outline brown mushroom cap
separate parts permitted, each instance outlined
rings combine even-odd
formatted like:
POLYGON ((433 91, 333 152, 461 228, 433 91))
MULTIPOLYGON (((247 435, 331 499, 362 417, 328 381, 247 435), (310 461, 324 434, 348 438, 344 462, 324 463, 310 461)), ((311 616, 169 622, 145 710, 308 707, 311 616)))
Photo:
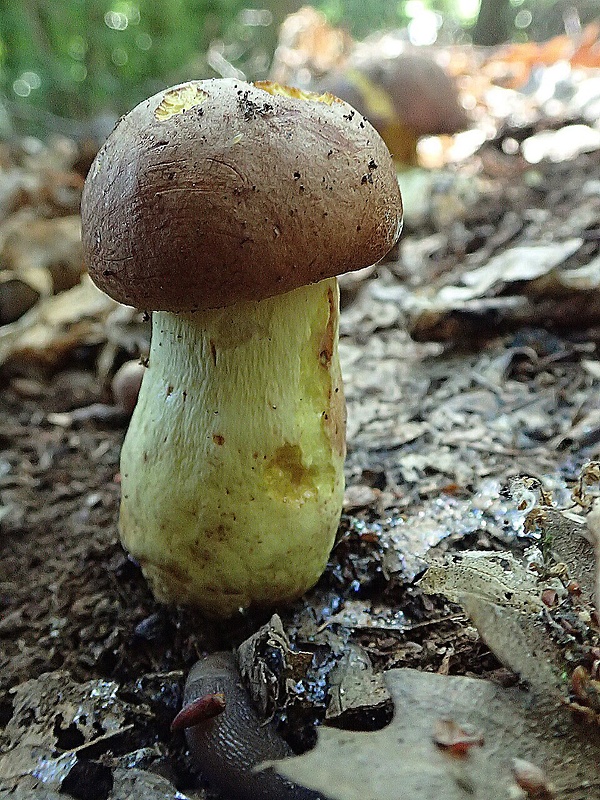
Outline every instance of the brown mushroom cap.
POLYGON ((405 53, 393 60, 389 66, 381 71, 380 80, 381 85, 388 93, 399 116, 406 125, 420 135, 454 134, 469 127, 469 120, 464 108, 460 105, 456 86, 451 78, 432 58, 413 53, 405 53))
POLYGON ((384 130, 385 125, 393 121, 389 118, 393 114, 399 122, 419 136, 457 133, 469 127, 468 116, 460 104, 456 87, 449 75, 431 57, 412 53, 403 53, 393 59, 375 59, 354 68, 333 72, 318 82, 318 88, 323 91, 329 91, 350 103, 361 113, 365 114, 378 130, 384 130), (383 107, 375 92, 384 92, 385 101, 383 107))
POLYGON ((156 94, 125 115, 98 154, 87 178, 82 199, 83 244, 91 276, 98 286, 121 302, 152 310, 183 311, 223 307, 244 300, 259 300, 375 263, 393 246, 401 230, 402 209, 395 171, 385 144, 371 125, 350 106, 330 95, 316 95, 267 83, 253 85, 230 78, 191 82, 156 94))

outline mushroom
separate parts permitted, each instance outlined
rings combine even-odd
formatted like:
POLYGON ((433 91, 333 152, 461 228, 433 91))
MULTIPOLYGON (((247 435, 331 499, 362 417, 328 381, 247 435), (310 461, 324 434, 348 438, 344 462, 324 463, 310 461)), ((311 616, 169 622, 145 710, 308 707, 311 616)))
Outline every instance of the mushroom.
POLYGON ((405 52, 392 59, 373 59, 357 66, 350 65, 345 68, 331 73, 319 82, 319 90, 332 92, 350 103, 368 118, 382 136, 397 163, 407 166, 417 164, 417 140, 423 136, 454 134, 469 127, 469 118, 460 103, 456 87, 450 77, 432 57, 414 52, 405 52))
POLYGON ((325 566, 339 522, 344 485, 345 411, 338 354, 338 289, 335 275, 376 262, 395 244, 401 230, 402 209, 395 171, 384 143, 374 129, 354 109, 331 95, 315 95, 268 82, 252 84, 230 79, 188 82, 147 99, 121 120, 92 165, 82 196, 83 243, 91 276, 98 286, 118 300, 153 312, 151 352, 121 456, 122 495, 119 524, 122 543, 140 564, 158 600, 193 605, 212 616, 225 617, 250 606, 269 606, 298 597, 318 580, 325 566))

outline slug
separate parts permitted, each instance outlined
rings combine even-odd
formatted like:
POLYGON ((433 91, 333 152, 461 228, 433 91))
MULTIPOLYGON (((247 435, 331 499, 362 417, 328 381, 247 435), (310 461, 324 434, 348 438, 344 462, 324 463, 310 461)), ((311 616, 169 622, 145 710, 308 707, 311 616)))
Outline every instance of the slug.
POLYGON ((320 795, 288 781, 270 769, 254 773, 254 767, 264 762, 294 755, 293 751, 278 733, 274 724, 261 722, 242 683, 233 654, 219 651, 198 662, 191 670, 185 685, 183 718, 189 706, 208 696, 225 695, 225 705, 221 712, 185 730, 188 746, 195 764, 213 787, 231 800, 319 800, 320 795))

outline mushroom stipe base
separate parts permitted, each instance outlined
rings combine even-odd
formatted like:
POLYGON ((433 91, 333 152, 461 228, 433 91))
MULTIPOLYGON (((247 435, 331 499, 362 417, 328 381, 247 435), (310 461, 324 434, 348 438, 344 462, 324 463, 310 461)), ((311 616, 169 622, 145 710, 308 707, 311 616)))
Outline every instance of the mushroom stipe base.
POLYGON ((338 527, 344 490, 345 410, 337 347, 339 310, 337 279, 333 278, 258 302, 242 302, 224 309, 190 313, 154 312, 149 363, 121 455, 122 500, 119 526, 123 544, 139 562, 158 600, 196 605, 209 616, 226 617, 248 606, 270 606, 299 596, 317 581, 325 566, 338 527))

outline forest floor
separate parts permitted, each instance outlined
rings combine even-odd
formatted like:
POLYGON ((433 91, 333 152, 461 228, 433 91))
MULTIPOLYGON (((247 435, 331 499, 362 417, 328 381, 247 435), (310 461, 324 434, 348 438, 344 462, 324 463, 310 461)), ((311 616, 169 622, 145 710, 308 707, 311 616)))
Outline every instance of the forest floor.
MULTIPOLYGON (((375 674, 408 667, 443 676, 471 676, 504 688, 518 686, 527 658, 497 643, 478 610, 459 600, 479 593, 466 587, 429 594, 418 581, 434 555, 446 562, 477 551, 511 556, 543 575, 543 612, 571 638, 569 669, 584 666, 587 690, 578 694, 566 681, 562 700, 583 706, 573 734, 596 744, 598 711, 590 697, 597 688, 592 663, 598 652, 598 622, 592 603, 594 580, 593 548, 580 533, 597 489, 594 465, 600 450, 600 149, 592 145, 564 160, 547 158, 533 164, 501 144, 534 134, 510 129, 459 163, 431 173, 412 174, 423 208, 409 223, 401 246, 381 267, 353 287, 342 283, 341 355, 348 408, 347 492, 343 517, 329 566, 317 586, 292 607, 276 609, 292 647, 316 654, 307 685, 328 674, 349 646, 375 674), (546 535, 558 519, 570 524, 565 557, 548 554, 546 535), (572 546, 582 552, 569 564, 572 546)), ((237 647, 269 620, 269 614, 245 614, 225 625, 212 623, 187 610, 166 608, 154 602, 139 568, 118 542, 119 453, 127 425, 126 415, 80 414, 78 409, 111 401, 107 380, 119 364, 146 351, 150 327, 139 315, 90 306, 87 298, 74 318, 28 340, 12 321, 0 328, 0 350, 4 364, 0 411, 0 725, 4 731, 0 796, 52 798, 60 792, 86 798, 205 796, 201 781, 189 758, 182 734, 170 734, 170 722, 180 707, 185 676, 195 660, 210 652, 237 647)), ((309 705, 291 697, 286 714, 288 729, 314 719, 357 729, 378 728, 390 719, 391 703, 360 698, 333 720, 328 694, 309 705)), ((538 765, 549 774, 538 794, 498 791, 497 797, 600 798, 598 774, 585 785, 560 785, 563 755, 538 765)), ((71 202, 35 198, 59 211, 33 215, 65 219, 71 202)))

